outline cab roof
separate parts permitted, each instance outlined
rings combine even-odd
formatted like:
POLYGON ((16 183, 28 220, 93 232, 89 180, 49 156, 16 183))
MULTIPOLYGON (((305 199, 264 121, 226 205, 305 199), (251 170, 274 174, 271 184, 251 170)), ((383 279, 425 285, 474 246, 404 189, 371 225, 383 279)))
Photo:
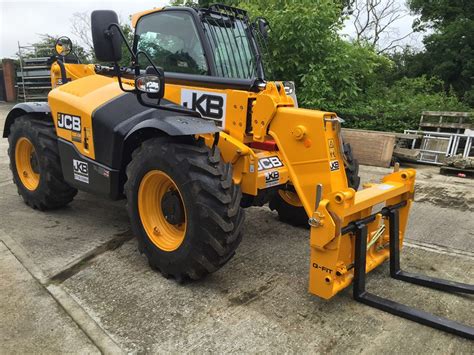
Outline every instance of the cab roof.
POLYGON ((152 13, 161 11, 166 7, 161 7, 159 8, 155 8, 143 11, 133 14, 131 18, 131 22, 132 28, 135 28, 138 21, 142 16, 152 13))

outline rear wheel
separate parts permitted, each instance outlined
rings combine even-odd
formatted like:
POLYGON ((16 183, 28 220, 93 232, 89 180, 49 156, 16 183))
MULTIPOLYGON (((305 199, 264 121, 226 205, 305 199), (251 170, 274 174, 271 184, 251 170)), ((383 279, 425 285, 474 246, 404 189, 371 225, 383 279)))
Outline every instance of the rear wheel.
POLYGON ((10 128, 8 153, 10 160, 10 166, 13 176, 13 180, 17 187, 19 195, 21 195, 26 204, 36 209, 44 210, 62 207, 72 201, 78 190, 71 187, 65 182, 63 177, 54 126, 52 122, 36 118, 33 114, 17 117, 10 128))
MULTIPOLYGON (((279 190, 272 199, 269 204, 270 209, 278 211, 279 218, 281 221, 295 226, 308 226, 308 217, 297 194, 292 186, 287 187, 289 188, 279 190)), ((344 142, 343 147, 347 165, 346 164, 345 169, 349 187, 357 190, 360 183, 360 178, 358 175, 359 169, 359 165, 357 161, 353 156, 352 150, 350 144, 344 142)))
POLYGON ((346 158, 346 162, 345 169, 349 187, 350 187, 357 191, 359 187, 360 183, 359 169, 359 165, 358 161, 354 157, 350 143, 343 143, 344 154, 346 158))
POLYGON ((221 268, 233 255, 242 238, 242 229, 244 213, 240 205, 241 193, 240 186, 232 184, 232 166, 221 161, 218 148, 212 151, 202 143, 194 143, 178 142, 168 137, 146 140, 133 154, 132 160, 127 169, 127 181, 125 188, 127 207, 133 231, 138 239, 140 249, 147 257, 151 266, 159 271, 165 276, 173 276, 179 281, 187 279, 198 279, 221 268))
POLYGON ((285 189, 280 189, 271 200, 269 204, 270 209, 278 212, 279 219, 283 222, 295 226, 303 226, 308 225, 308 217, 300 200, 293 186, 289 186, 285 189))

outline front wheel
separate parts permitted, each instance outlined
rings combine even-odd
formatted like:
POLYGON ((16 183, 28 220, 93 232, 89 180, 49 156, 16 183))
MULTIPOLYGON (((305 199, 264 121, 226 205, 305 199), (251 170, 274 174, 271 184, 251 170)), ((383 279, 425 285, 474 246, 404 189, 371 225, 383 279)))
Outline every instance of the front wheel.
POLYGON ((139 248, 146 256, 151 266, 159 271, 165 276, 171 276, 180 281, 187 279, 198 279, 217 270, 230 260, 241 240, 244 213, 240 205, 241 193, 240 186, 233 184, 232 177, 232 166, 221 161, 218 148, 211 150, 201 142, 179 142, 167 136, 146 141, 133 153, 132 161, 127 168, 127 181, 125 188, 127 207, 133 231, 138 239, 139 248))

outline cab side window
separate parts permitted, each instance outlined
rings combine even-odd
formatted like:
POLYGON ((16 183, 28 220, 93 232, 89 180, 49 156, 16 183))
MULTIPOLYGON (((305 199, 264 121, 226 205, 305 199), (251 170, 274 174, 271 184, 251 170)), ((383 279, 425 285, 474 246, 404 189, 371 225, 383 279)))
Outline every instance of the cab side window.
MULTIPOLYGON (((190 14, 180 11, 166 11, 146 15, 138 21, 135 33, 137 37, 137 49, 146 52, 157 66, 161 67, 168 72, 172 72, 204 75, 208 75, 208 68, 202 45, 200 41, 196 27, 190 14)), ((150 64, 142 54, 139 59, 140 68, 144 69, 150 64)))

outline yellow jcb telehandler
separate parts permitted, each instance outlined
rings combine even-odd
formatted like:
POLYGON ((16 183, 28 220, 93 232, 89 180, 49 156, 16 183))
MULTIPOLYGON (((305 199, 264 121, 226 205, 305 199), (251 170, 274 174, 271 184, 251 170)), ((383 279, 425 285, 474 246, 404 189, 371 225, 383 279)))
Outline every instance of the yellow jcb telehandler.
POLYGON ((341 119, 334 113, 298 108, 292 83, 266 81, 259 38, 267 37, 268 22, 261 18, 251 23, 245 10, 214 4, 208 8, 168 7, 146 11, 131 17, 135 33, 133 44, 128 44, 113 11, 93 11, 91 20, 96 60, 108 65, 87 65, 68 62, 71 42, 63 38, 57 44, 57 55, 51 69, 52 89, 46 103, 21 103, 12 109, 5 122, 4 137, 8 137, 11 168, 19 193, 28 205, 41 210, 65 206, 81 190, 115 199, 125 198, 133 232, 138 240, 139 250, 145 254, 151 266, 166 276, 180 280, 200 278, 219 269, 232 257, 241 240, 245 206, 269 204, 285 222, 310 227, 309 292, 328 300, 352 283, 354 298, 358 301, 420 323, 472 339, 474 334, 473 328, 370 294, 365 287, 366 274, 390 258, 390 274, 393 278, 449 292, 474 293, 474 286, 403 272, 400 268, 399 255, 414 194, 415 171, 411 169, 396 171, 384 177, 381 182, 357 191, 359 183, 357 163, 341 137, 341 119), (131 67, 119 67, 123 45, 132 57, 131 67))

